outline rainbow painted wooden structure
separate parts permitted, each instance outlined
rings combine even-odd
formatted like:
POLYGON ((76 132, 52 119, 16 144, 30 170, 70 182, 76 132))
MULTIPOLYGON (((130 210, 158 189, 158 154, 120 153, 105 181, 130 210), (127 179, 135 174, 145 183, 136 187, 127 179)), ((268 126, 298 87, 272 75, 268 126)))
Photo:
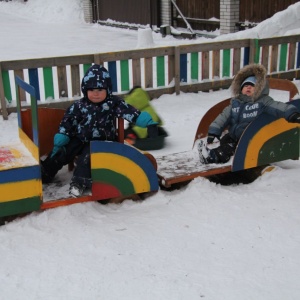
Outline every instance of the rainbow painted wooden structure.
MULTIPOLYGON (((160 185, 164 187, 169 188, 173 185, 187 182, 197 177, 209 177, 222 174, 247 170, 248 173, 259 174, 258 167, 268 165, 272 163, 289 159, 299 159, 300 155, 300 150, 299 146, 300 140, 300 124, 294 123, 289 123, 283 118, 278 119, 266 114, 260 116, 247 127, 239 142, 232 160, 225 164, 220 165, 216 164, 206 165, 200 165, 197 153, 196 144, 199 139, 206 138, 209 125, 229 103, 230 99, 227 99, 220 102, 207 111, 200 122, 195 135, 194 142, 194 148, 190 151, 160 157, 156 157, 158 167, 157 174, 159 178, 160 185)), ((300 99, 296 100, 290 100, 299 93, 296 87, 291 81, 279 79, 269 79, 269 88, 290 91, 289 98, 291 103, 300 109, 300 99)))
MULTIPOLYGON (((37 115, 33 113, 32 125, 33 138, 32 140, 26 135, 22 129, 22 121, 20 115, 20 106, 18 106, 18 122, 20 143, 18 144, 3 146, 1 144, 0 151, 0 217, 24 213, 39 210, 42 203, 42 188, 41 175, 39 163, 39 153, 38 149, 39 145, 37 124, 38 125, 37 115), (30 152, 29 155, 26 150, 30 152)), ((33 100, 32 103, 33 112, 36 112, 35 90, 30 86, 20 81, 16 83, 30 94, 33 100)))
MULTIPOLYGON (((20 144, 19 148, 26 147, 27 156, 12 145, 0 147, 0 217, 15 215, 81 202, 104 200, 118 197, 125 198, 134 195, 157 191, 159 187, 156 172, 156 164, 154 158, 148 153, 143 153, 133 147, 120 142, 105 142, 97 141, 91 142, 92 193, 78 198, 53 199, 43 203, 43 188, 41 178, 40 156, 49 152, 52 148, 53 135, 55 134, 64 111, 63 109, 37 108, 35 89, 20 78, 16 76, 16 85, 19 91, 22 89, 31 95, 31 108, 21 109, 21 101, 17 101, 18 105, 18 117, 20 144), (39 138, 46 136, 44 142, 39 138)), ((123 139, 123 127, 119 126, 120 131, 119 138, 123 139)), ((118 120, 119 125, 124 123, 118 120)))

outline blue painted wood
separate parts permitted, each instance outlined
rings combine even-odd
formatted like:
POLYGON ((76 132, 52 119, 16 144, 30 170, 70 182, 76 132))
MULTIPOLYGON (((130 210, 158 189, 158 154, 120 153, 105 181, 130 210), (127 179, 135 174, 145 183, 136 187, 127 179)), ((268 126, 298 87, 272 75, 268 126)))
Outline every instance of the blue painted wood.
POLYGON ((38 100, 40 100, 40 90, 39 85, 38 72, 37 68, 33 68, 35 69, 29 69, 29 79, 30 85, 32 85, 35 89, 36 92, 35 97, 38 100))
POLYGON ((183 82, 187 82, 187 54, 180 54, 180 81, 183 82))
POLYGON ((113 92, 117 92, 118 88, 117 79, 117 74, 116 61, 110 61, 112 62, 108 62, 108 70, 110 74, 112 83, 112 86, 113 92))

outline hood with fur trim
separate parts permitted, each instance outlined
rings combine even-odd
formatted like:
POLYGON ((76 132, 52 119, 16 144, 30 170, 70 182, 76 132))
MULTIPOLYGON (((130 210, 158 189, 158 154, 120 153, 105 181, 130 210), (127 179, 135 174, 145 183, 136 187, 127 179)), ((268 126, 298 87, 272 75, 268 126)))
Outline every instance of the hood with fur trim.
POLYGON ((263 94, 268 94, 268 89, 266 76, 267 72, 264 66, 259 64, 249 64, 251 65, 247 65, 240 70, 236 75, 233 80, 230 88, 231 88, 233 98, 234 97, 238 97, 241 93, 241 86, 243 82, 247 77, 251 76, 255 76, 256 78, 255 91, 254 89, 253 101, 256 101, 263 92, 265 93, 263 94), (267 90, 263 91, 266 87, 267 90))

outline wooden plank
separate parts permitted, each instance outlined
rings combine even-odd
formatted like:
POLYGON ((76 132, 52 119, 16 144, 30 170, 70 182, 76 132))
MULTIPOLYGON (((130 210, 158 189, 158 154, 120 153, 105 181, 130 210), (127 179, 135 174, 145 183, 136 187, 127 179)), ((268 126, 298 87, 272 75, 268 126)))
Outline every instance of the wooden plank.
POLYGON ((165 86, 165 57, 163 56, 158 56, 160 57, 156 57, 156 67, 157 73, 156 71, 157 79, 157 85, 158 87, 163 86, 165 86))
POLYGON ((43 67, 44 82, 45 98, 46 100, 49 96, 50 97, 53 99, 54 99, 54 89, 53 78, 53 74, 52 67, 45 67, 44 69, 43 67))
POLYGON ((241 68, 241 49, 239 48, 234 48, 233 51, 233 75, 237 74, 238 72, 241 68))
POLYGON ((187 82, 187 54, 180 54, 180 81, 183 82, 187 82))
POLYGON ((168 81, 167 83, 169 84, 174 80, 175 76, 175 55, 169 55, 168 58, 168 81))
POLYGON ((295 63, 296 59, 295 61, 296 47, 296 43, 291 43, 289 44, 288 57, 287 70, 290 70, 295 68, 295 63))
POLYGON ((281 44, 280 47, 279 65, 279 71, 285 71, 287 68, 287 49, 288 45, 285 43, 286 44, 281 44))
POLYGON ((192 53, 191 54, 191 79, 194 80, 199 80, 198 76, 199 72, 199 54, 198 52, 194 52, 192 53))
MULTIPOLYGON (((141 68, 140 59, 133 59, 132 61, 132 65, 133 81, 133 86, 141 86, 141 68)), ((128 89, 129 91, 129 88, 128 89)))
POLYGON ((153 63, 152 58, 145 58, 144 61, 144 70, 145 84, 145 88, 149 88, 153 87, 153 63))
POLYGON ((80 76, 79 65, 72 65, 70 66, 71 70, 71 74, 72 92, 72 97, 76 96, 80 96, 81 94, 81 81, 80 76))
POLYGON ((222 77, 229 77, 230 75, 230 63, 231 59, 230 54, 230 49, 227 49, 223 50, 223 70, 222 77))
POLYGON ((209 79, 209 52, 202 52, 202 80, 207 79, 209 79))
POLYGON ((261 64, 267 69, 268 69, 269 57, 269 46, 263 46, 262 49, 262 55, 261 64))
POLYGON ((270 72, 276 72, 277 70, 278 53, 278 45, 273 45, 271 51, 271 55, 270 68, 270 72))
MULTIPOLYGON (((121 91, 129 91, 130 87, 129 80, 129 64, 128 60, 122 60, 121 62, 120 60, 121 77, 121 91)), ((135 72, 133 69, 133 73, 135 72)), ((132 84, 135 85, 134 83, 132 84)), ((134 78, 133 81, 134 82, 134 78)))
POLYGON ((176 47, 175 48, 175 62, 174 67, 175 77, 174 75, 175 89, 176 95, 179 95, 180 93, 180 47, 178 46, 176 47))
POLYGON ((61 66, 57 67, 58 85, 59 93, 59 97, 68 97, 68 91, 67 80, 66 67, 64 66, 61 66))
POLYGON ((108 62, 108 70, 111 78, 112 84, 112 86, 113 92, 117 92, 118 90, 117 72, 116 62, 117 61, 112 61, 108 62))
MULTIPOLYGON (((26 101, 26 94, 24 90, 22 89, 20 89, 19 93, 19 97, 20 101, 26 101)), ((14 73, 14 75, 20 77, 23 81, 24 79, 24 77, 23 70, 15 70, 14 73)))

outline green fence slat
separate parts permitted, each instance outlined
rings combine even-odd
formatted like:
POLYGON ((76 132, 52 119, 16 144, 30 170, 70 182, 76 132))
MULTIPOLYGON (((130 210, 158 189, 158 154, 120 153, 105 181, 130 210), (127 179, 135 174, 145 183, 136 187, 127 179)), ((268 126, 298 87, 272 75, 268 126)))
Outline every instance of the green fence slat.
POLYGON ((52 97, 54 100, 54 91, 53 76, 52 67, 47 67, 43 68, 44 83, 45 95, 45 99, 49 98, 47 97, 52 97))
POLYGON ((87 70, 91 67, 91 64, 84 64, 83 67, 84 74, 85 74, 87 70))
POLYGON ((9 72, 7 71, 2 71, 3 84, 5 97, 9 103, 10 102, 12 101, 12 95, 10 82, 9 77, 9 72))
POLYGON ((197 52, 193 53, 191 53, 191 79, 193 79, 198 80, 199 68, 198 64, 199 60, 199 53, 197 52))
POLYGON ((223 50, 223 72, 222 76, 225 77, 229 77, 230 75, 230 49, 227 49, 223 50))
POLYGON ((281 44, 280 56, 279 61, 279 71, 284 71, 286 70, 287 56, 288 45, 286 44, 281 44))
POLYGON ((121 91, 128 91, 129 89, 129 64, 128 60, 122 60, 120 61, 121 77, 121 91))
POLYGON ((165 60, 164 56, 160 56, 156 58, 157 72, 157 86, 165 86, 165 60))

